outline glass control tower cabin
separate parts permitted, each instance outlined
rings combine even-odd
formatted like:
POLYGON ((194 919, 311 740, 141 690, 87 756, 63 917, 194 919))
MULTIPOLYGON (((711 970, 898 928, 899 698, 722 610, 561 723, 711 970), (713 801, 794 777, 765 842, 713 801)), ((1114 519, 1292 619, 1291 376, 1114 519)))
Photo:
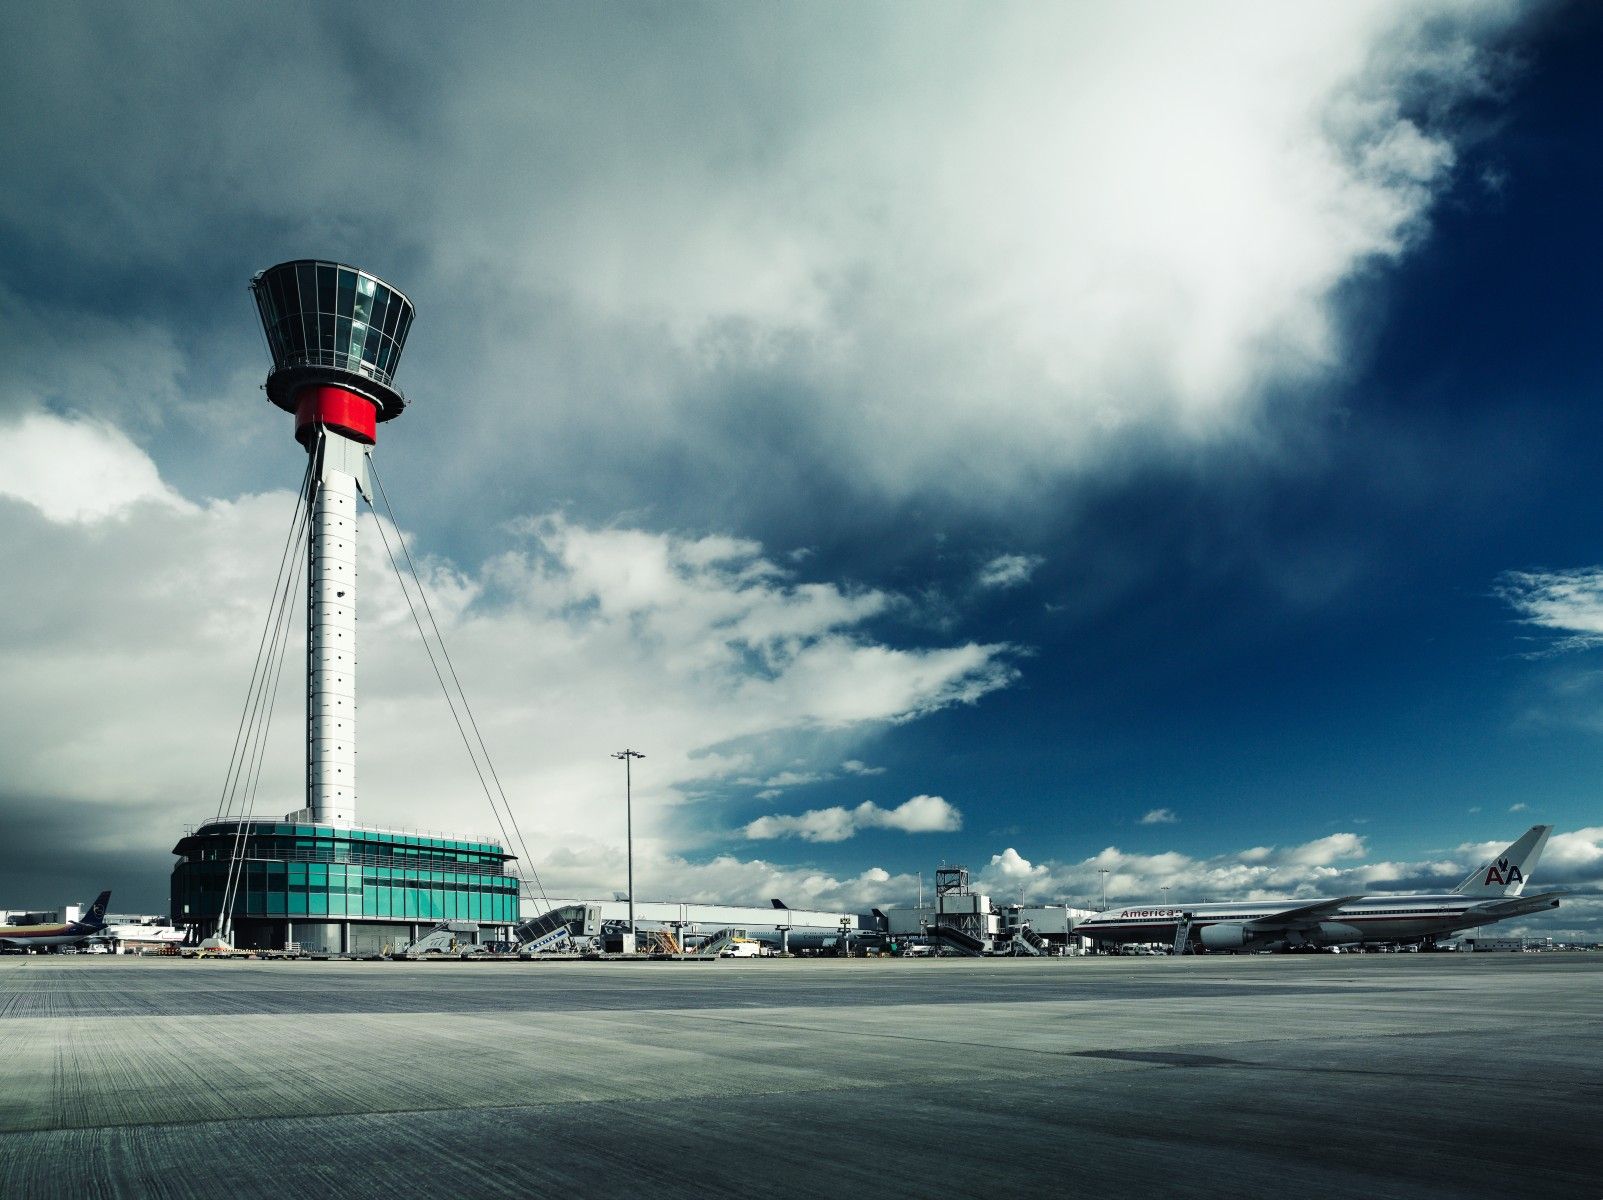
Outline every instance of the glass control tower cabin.
POLYGON ((337 263, 301 259, 271 267, 250 282, 274 363, 264 386, 269 401, 295 416, 295 435, 310 456, 304 499, 307 587, 306 806, 281 818, 258 818, 220 805, 219 817, 180 839, 171 884, 172 921, 205 938, 227 927, 239 948, 282 948, 293 941, 309 952, 375 953, 384 945, 415 939, 420 928, 447 919, 479 922, 483 940, 504 938, 518 918, 519 879, 507 869, 513 857, 500 844, 356 826, 356 543, 358 495, 369 498, 368 458, 379 425, 400 415, 407 403, 392 379, 414 315, 408 297, 369 273, 337 263))

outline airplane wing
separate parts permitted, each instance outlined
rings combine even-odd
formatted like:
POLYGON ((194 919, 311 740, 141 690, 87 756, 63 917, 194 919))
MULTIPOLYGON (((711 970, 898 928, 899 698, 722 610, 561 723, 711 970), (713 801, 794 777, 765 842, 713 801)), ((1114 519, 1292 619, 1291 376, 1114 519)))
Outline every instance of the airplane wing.
POLYGON ((1364 898, 1362 894, 1317 901, 1306 905, 1289 909, 1244 923, 1246 928, 1252 930, 1276 930, 1317 925, 1321 920, 1333 916, 1341 907, 1364 898))

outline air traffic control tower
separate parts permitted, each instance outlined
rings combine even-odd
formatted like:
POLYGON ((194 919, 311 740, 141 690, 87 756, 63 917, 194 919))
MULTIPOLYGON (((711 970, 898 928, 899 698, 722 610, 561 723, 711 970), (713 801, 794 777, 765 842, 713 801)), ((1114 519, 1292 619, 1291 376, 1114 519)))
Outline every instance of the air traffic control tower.
POLYGON ((171 894, 173 923, 207 937, 219 931, 226 902, 236 946, 272 948, 291 942, 330 952, 376 953, 381 943, 414 939, 418 925, 453 918, 504 930, 518 919, 518 879, 506 869, 512 857, 498 842, 449 838, 357 826, 357 508, 359 496, 370 500, 369 457, 380 424, 400 416, 408 402, 392 381, 414 314, 406 295, 368 272, 335 262, 300 260, 272 266, 250 281, 274 363, 264 386, 269 401, 294 416, 294 434, 310 457, 305 497, 307 561, 305 805, 276 820, 225 811, 178 842, 171 894))

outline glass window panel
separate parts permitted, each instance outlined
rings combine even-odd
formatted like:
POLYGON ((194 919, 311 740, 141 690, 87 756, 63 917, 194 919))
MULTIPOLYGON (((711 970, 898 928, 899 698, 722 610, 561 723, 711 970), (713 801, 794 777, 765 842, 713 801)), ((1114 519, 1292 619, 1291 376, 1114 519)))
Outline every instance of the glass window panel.
POLYGON ((363 356, 369 328, 362 321, 353 321, 350 326, 349 345, 349 353, 359 361, 363 356))
POLYGON ((289 893, 288 900, 288 915, 303 915, 307 914, 308 898, 304 892, 297 891, 289 893))
POLYGON ((336 272, 334 266, 321 264, 316 267, 317 281, 317 306, 320 313, 332 315, 335 311, 336 272))
POLYGON ((296 276, 298 287, 298 307, 303 311, 313 311, 317 308, 316 301, 317 292, 315 268, 310 264, 301 264, 296 267, 296 276))
POLYGON ((342 316, 338 318, 335 339, 335 347, 342 357, 347 353, 351 335, 351 321, 347 318, 342 316))
POLYGON ((387 307, 382 327, 386 335, 393 337, 405 306, 398 297, 393 297, 387 307))
POLYGON ((314 891, 309 896, 311 915, 327 915, 329 908, 329 899, 326 892, 314 891))
POLYGON ((278 273, 278 287, 283 299, 283 307, 281 315, 286 316, 297 314, 300 308, 297 280, 297 272, 292 269, 278 273))
POLYGON ((329 880, 329 867, 322 863, 313 863, 309 867, 307 876, 310 884, 314 886, 326 887, 329 880))
POLYGON ((402 317, 395 332, 394 337, 398 347, 403 346, 412 320, 412 312, 408 309, 403 309, 402 317))
POLYGON ((294 311, 294 303, 286 293, 285 284, 287 275, 292 282, 293 277, 287 272, 275 272, 270 278, 270 284, 269 291, 277 317, 281 318, 294 311))
POLYGON ((329 915, 342 916, 347 914, 345 893, 339 893, 332 893, 327 897, 328 911, 329 915))
POLYGON ((370 315, 366 318, 373 327, 382 330, 385 324, 387 311, 391 294, 387 288, 380 286, 375 289, 375 294, 372 299, 370 315))
POLYGON ((370 321, 373 309, 374 295, 374 281, 366 276, 358 276, 356 280, 356 292, 354 300, 353 317, 364 322, 370 321))
POLYGON ((347 270, 340 270, 338 282, 337 314, 343 317, 351 317, 354 312, 356 275, 352 272, 347 270))

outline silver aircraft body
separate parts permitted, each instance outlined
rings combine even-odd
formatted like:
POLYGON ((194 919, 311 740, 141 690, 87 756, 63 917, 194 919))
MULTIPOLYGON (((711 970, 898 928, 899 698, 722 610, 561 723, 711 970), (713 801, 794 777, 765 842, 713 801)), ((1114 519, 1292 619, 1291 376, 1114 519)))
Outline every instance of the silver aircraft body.
POLYGON ((1479 867, 1451 892, 1401 895, 1352 895, 1330 898, 1185 903, 1153 906, 1134 906, 1106 911, 1076 925, 1074 933, 1106 943, 1171 943, 1176 950, 1251 950, 1338 946, 1365 943, 1411 943, 1558 907, 1561 891, 1524 895, 1524 889, 1551 832, 1552 825, 1535 825, 1494 860, 1479 867))

